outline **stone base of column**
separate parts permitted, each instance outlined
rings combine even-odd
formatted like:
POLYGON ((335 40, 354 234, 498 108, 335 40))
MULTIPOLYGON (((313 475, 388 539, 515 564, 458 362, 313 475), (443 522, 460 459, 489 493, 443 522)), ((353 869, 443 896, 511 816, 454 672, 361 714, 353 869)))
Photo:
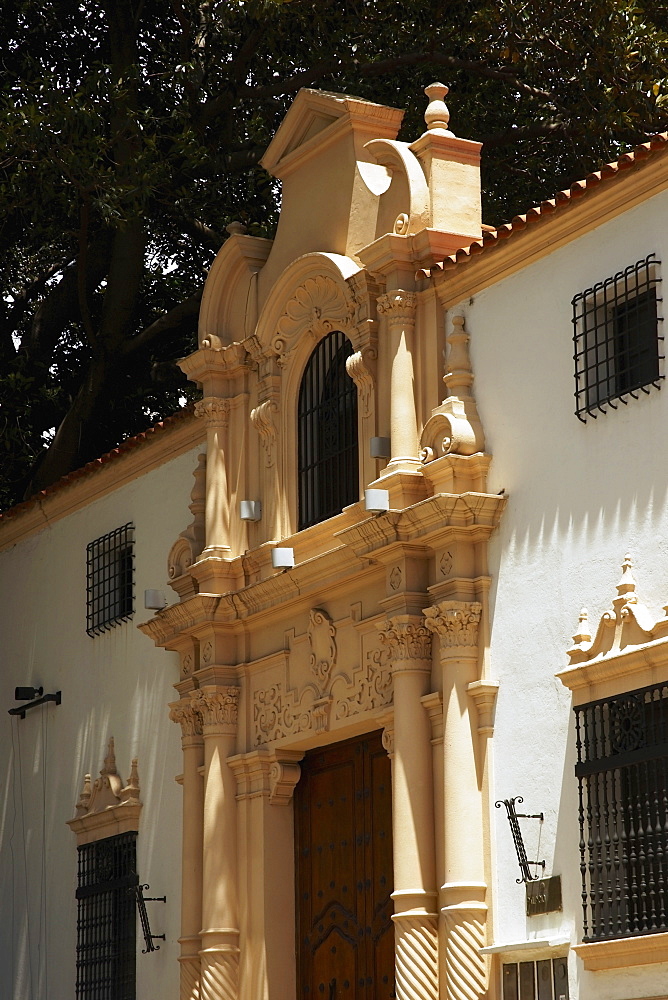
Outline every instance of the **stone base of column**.
MULTIPOLYGON (((436 913, 428 912, 425 906, 412 905, 392 915, 395 929, 395 988, 397 1000, 438 1000, 439 995, 438 974, 438 918, 436 913)), ((405 893, 394 893, 395 905, 417 903, 417 897, 398 899, 405 893)), ((428 906, 433 905, 433 898, 424 899, 428 906)), ((431 897, 431 893, 423 895, 431 897)))
POLYGON ((234 929, 216 932, 207 932, 202 935, 205 946, 199 953, 201 960, 201 1000, 238 1000, 239 984, 239 951, 238 942, 239 932, 234 929))
MULTIPOLYGON (((483 902, 469 899, 465 902, 455 902, 441 908, 443 928, 444 951, 442 967, 445 983, 444 997, 448 1000, 479 1000, 486 996, 488 987, 488 972, 486 958, 479 951, 486 945, 486 929, 487 905, 483 902)), ((470 895, 479 894, 480 886, 470 886, 476 891, 470 895)))
POLYGON ((201 965, 199 953, 190 954, 184 953, 188 944, 195 941, 199 948, 199 938, 195 939, 179 939, 183 951, 179 958, 180 968, 180 1000, 201 1000, 201 965))

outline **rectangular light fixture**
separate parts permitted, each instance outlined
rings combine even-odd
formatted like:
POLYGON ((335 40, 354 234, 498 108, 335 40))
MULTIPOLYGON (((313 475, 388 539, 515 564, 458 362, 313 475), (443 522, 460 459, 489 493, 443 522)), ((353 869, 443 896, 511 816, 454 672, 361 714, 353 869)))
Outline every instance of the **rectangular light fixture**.
POLYGON ((282 547, 276 547, 271 550, 272 567, 284 569, 294 567, 295 563, 294 552, 294 548, 282 547))
POLYGON ((370 454, 372 458, 387 459, 391 458, 391 441, 389 437, 372 437, 370 440, 370 454))
POLYGON ((389 491, 381 489, 365 489, 365 508, 368 512, 375 513, 385 512, 390 509, 389 491))
POLYGON ((260 501, 252 500, 241 500, 239 506, 239 515, 241 520, 257 522, 261 520, 262 514, 262 506, 260 501))

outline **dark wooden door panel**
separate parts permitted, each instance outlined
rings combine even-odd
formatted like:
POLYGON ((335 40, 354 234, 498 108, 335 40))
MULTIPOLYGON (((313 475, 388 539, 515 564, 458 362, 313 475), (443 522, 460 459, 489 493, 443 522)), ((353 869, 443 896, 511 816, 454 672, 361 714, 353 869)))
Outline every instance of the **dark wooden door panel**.
POLYGON ((392 885, 391 766, 377 733, 307 754, 302 763, 302 775, 295 794, 298 1000, 386 1000, 394 995, 394 958, 391 891, 392 885))

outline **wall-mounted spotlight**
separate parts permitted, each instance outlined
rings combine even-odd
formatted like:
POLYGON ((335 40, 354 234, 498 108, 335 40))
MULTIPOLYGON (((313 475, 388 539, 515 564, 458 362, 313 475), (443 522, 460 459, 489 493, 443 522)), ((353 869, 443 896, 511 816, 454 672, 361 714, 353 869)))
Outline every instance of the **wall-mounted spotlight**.
POLYGON ((161 610, 167 606, 167 599, 165 595, 161 590, 151 589, 144 590, 144 608, 151 610, 161 610))
POLYGON ((391 441, 389 437, 372 437, 370 440, 370 454, 372 458, 387 459, 391 458, 391 441))
POLYGON ((379 513, 384 512, 390 509, 389 491, 380 489, 365 489, 365 509, 371 513, 379 513))
POLYGON ((271 549, 271 555, 272 567, 276 569, 279 568, 284 569, 293 568, 295 564, 294 549, 286 547, 279 547, 271 549))
POLYGON ((49 702, 53 702, 57 705, 61 705, 61 691, 50 694, 43 694, 43 687, 38 688, 25 686, 19 686, 15 688, 15 700, 27 702, 26 703, 8 710, 8 714, 18 716, 24 720, 28 710, 38 706, 49 702))
POLYGON ((241 520, 257 522, 261 520, 262 514, 262 506, 260 501, 250 500, 241 500, 239 506, 239 515, 241 520))

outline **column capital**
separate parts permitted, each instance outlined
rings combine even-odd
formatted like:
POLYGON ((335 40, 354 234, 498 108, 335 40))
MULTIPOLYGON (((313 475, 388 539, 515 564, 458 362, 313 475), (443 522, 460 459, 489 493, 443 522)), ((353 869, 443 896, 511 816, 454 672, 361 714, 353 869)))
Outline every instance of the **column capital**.
POLYGON ((182 732, 182 740, 192 739, 198 737, 202 738, 202 717, 199 711, 197 711, 189 699, 181 699, 181 700, 170 704, 169 718, 174 722, 180 724, 182 732))
POLYGON ((197 689, 190 694, 192 709, 202 717, 203 735, 217 734, 235 734, 238 716, 238 704, 240 692, 240 688, 236 686, 219 686, 214 689, 207 690, 197 689))
POLYGON ((431 654, 432 636, 424 620, 420 616, 399 615, 387 619, 378 624, 381 642, 388 651, 393 673, 404 671, 427 671, 431 669, 431 654))
POLYGON ((478 644, 478 635, 482 609, 481 602, 446 601, 434 606, 424 609, 426 628, 439 635, 442 651, 448 648, 459 647, 475 648, 478 644))
POLYGON ((208 427, 226 427, 229 419, 230 403, 229 399, 212 396, 208 396, 196 402, 194 408, 195 417, 203 417, 208 427))
POLYGON ((386 316, 392 321, 407 323, 414 323, 417 304, 417 293, 400 289, 395 289, 378 297, 376 303, 378 313, 382 316, 386 316))

